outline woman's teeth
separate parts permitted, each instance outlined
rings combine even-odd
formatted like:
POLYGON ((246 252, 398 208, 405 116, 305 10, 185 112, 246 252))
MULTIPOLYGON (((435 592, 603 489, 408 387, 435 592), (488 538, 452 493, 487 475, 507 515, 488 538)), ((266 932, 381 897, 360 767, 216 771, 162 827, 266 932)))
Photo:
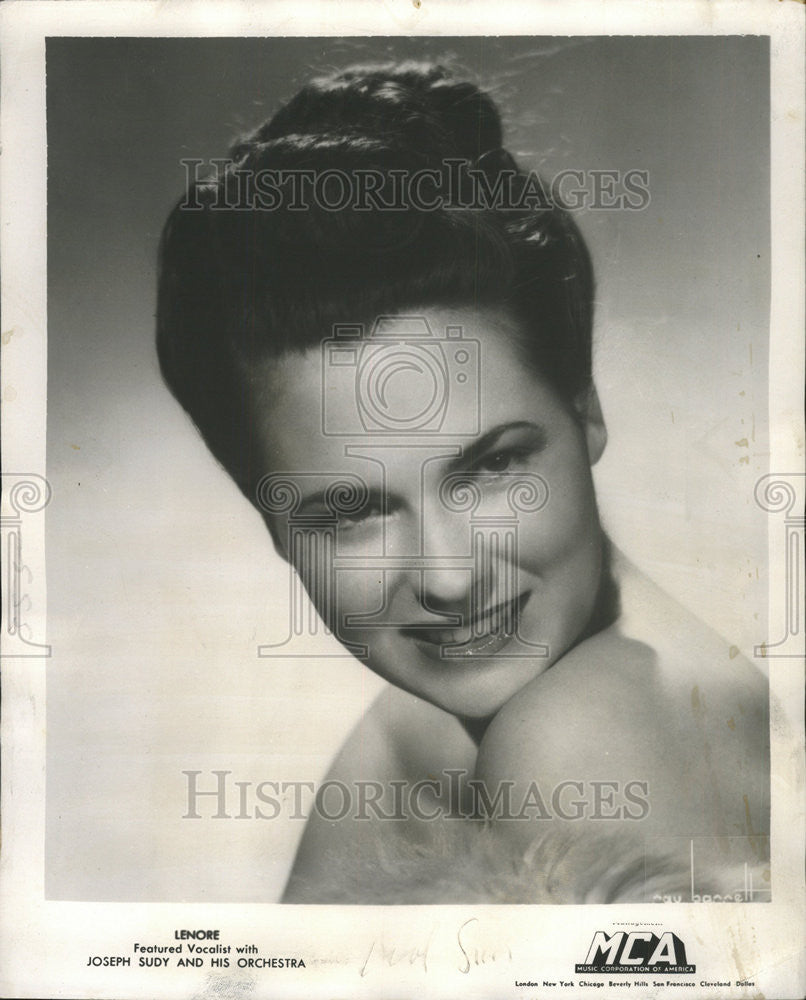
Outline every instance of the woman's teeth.
POLYGON ((502 606, 498 606, 483 614, 461 628, 430 629, 412 633, 414 637, 449 657, 490 654, 500 649, 509 642, 516 632, 520 614, 530 594, 524 594, 502 606))

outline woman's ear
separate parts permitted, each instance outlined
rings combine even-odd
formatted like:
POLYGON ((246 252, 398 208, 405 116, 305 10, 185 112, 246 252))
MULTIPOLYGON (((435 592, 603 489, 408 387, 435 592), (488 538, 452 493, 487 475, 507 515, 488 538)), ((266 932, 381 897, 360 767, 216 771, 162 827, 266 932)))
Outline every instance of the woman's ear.
POLYGON ((577 397, 575 404, 579 416, 583 423, 590 465, 594 465, 601 457, 607 443, 607 432, 597 391, 592 382, 589 388, 577 397))

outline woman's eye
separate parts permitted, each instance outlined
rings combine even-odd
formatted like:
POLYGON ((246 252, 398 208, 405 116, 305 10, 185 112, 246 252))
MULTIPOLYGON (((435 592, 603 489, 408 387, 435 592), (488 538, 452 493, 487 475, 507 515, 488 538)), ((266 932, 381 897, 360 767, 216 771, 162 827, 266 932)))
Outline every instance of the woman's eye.
POLYGON ((341 515, 339 518, 339 527, 348 529, 368 524, 374 519, 382 516, 382 510, 380 504, 369 504, 360 510, 348 515, 341 515))
POLYGON ((506 451, 499 451, 486 456, 479 461, 477 468, 481 471, 497 473, 506 471, 510 466, 513 460, 513 456, 512 452, 506 451))
POLYGON ((531 448, 518 448, 512 447, 500 449, 480 458, 473 467, 474 471, 488 475, 498 475, 508 472, 515 472, 523 469, 527 466, 529 457, 535 450, 531 448))

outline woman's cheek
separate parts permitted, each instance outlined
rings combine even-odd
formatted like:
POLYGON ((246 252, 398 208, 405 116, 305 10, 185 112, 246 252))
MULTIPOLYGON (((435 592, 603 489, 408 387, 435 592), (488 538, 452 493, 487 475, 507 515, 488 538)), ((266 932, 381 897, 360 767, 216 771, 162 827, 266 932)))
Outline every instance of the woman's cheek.
POLYGON ((563 488, 564 484, 559 485, 550 495, 548 502, 540 512, 519 516, 517 541, 518 555, 518 565, 524 570, 538 574, 554 565, 558 559, 569 557, 579 550, 589 548, 591 540, 596 534, 595 527, 596 523, 595 506, 591 498, 583 492, 563 488))
POLYGON ((336 573, 336 610, 341 634, 348 630, 354 634, 363 630, 360 623, 348 624, 348 620, 354 616, 368 616, 380 611, 388 604, 389 596, 388 586, 384 588, 384 575, 382 571, 350 568, 341 570, 336 573))

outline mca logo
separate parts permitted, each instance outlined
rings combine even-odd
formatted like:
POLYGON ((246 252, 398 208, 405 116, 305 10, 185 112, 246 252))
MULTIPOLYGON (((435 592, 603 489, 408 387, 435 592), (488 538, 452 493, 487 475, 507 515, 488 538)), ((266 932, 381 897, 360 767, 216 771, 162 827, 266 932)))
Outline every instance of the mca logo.
POLYGON ((649 931, 617 932, 611 935, 601 931, 596 931, 584 962, 575 965, 576 973, 645 973, 649 972, 678 973, 692 973, 696 971, 696 966, 688 964, 685 945, 677 935, 668 931, 659 936, 649 931))

